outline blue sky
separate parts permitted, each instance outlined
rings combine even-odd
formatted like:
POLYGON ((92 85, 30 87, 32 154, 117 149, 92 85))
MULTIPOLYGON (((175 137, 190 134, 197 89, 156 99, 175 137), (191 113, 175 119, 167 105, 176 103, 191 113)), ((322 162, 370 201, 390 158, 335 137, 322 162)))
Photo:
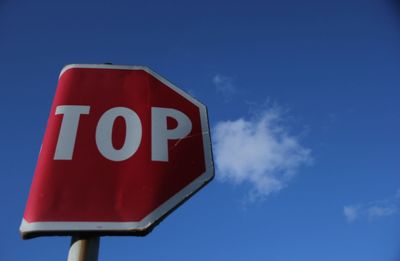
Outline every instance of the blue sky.
POLYGON ((0 5, 0 73, 1 163, 0 202, 4 209, 0 217, 2 228, 0 260, 61 260, 67 256, 69 237, 50 237, 21 241, 18 231, 59 73, 64 65, 74 63, 105 63, 148 66, 208 105, 216 162, 216 179, 166 219, 148 237, 106 237, 101 239, 100 260, 308 260, 394 261, 400 259, 400 192, 399 160, 400 106, 398 100, 400 93, 400 3, 396 0, 298 1, 290 0, 274 1, 24 1, 1 0, 0 5))

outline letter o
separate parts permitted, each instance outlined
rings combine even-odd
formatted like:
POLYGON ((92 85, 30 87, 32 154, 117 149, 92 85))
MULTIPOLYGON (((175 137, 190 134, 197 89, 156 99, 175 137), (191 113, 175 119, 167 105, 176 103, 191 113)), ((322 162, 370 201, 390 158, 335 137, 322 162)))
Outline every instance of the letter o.
POLYGON ((107 111, 103 114, 99 120, 96 130, 96 143, 99 150, 102 155, 106 158, 113 161, 122 161, 127 159, 133 155, 137 150, 141 142, 142 134, 142 125, 137 113, 130 109, 123 107, 116 107, 107 111), (112 143, 112 133, 114 122, 117 117, 121 117, 125 120, 126 128, 125 140, 123 146, 119 149, 115 149, 112 143))

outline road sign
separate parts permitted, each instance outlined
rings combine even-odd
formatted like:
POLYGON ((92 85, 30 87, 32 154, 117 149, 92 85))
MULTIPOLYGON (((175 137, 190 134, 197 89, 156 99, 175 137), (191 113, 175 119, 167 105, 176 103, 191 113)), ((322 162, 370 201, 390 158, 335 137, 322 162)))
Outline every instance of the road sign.
POLYGON ((212 160, 210 139, 206 107, 195 99, 146 67, 134 66, 98 65, 88 65, 78 64, 66 66, 61 72, 56 93, 51 110, 31 189, 20 229, 23 238, 28 238, 45 235, 68 235, 76 233, 87 233, 91 235, 146 234, 164 217, 213 178, 214 173, 212 160))

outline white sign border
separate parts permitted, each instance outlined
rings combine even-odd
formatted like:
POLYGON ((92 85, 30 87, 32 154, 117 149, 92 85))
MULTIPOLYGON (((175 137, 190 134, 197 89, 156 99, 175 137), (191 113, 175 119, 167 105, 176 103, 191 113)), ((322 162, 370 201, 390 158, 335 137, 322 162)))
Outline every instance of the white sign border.
POLYGON ((205 106, 187 93, 180 89, 164 78, 147 67, 143 66, 129 66, 105 64, 71 64, 64 67, 61 72, 59 78, 68 70, 74 68, 106 69, 129 70, 142 70, 148 73, 157 79, 165 85, 197 106, 200 112, 201 125, 203 138, 203 144, 205 163, 206 168, 205 172, 177 193, 162 204, 152 212, 138 222, 44 222, 29 222, 23 218, 20 227, 20 232, 23 238, 27 238, 44 235, 49 235, 66 234, 81 231, 87 233, 97 233, 106 235, 120 232, 129 234, 142 233, 146 231, 172 211, 176 207, 182 203, 194 193, 210 181, 214 176, 214 167, 211 147, 210 128, 209 130, 207 110, 205 106))

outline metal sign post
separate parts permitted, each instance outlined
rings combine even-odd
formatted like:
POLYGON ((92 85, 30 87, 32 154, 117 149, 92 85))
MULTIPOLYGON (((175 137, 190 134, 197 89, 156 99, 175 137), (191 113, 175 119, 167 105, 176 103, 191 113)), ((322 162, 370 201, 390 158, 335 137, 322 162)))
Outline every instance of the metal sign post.
POLYGON ((100 239, 99 237, 87 237, 73 236, 71 239, 71 243, 68 256, 68 261, 97 261, 98 259, 98 254, 100 239))

